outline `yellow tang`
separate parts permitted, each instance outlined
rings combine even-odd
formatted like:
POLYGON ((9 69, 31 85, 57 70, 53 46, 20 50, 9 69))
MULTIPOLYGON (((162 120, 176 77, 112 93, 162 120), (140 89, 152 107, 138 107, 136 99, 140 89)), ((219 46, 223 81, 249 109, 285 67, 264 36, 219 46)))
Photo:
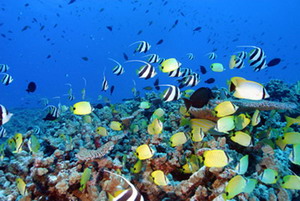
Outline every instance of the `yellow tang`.
POLYGON ((140 172, 142 169, 142 162, 143 161, 139 160, 134 164, 133 168, 132 166, 131 169, 130 169, 132 173, 136 173, 136 174, 140 172))
POLYGON ((172 147, 173 147, 177 146, 182 145, 187 142, 188 139, 187 138, 185 133, 183 132, 179 132, 174 134, 170 137, 170 143, 172 147))
POLYGON ((24 179, 18 178, 16 180, 17 187, 19 191, 22 196, 26 196, 27 195, 26 184, 23 180, 24 179))
POLYGON ((229 162, 229 159, 225 152, 222 150, 209 150, 204 152, 203 157, 204 165, 207 167, 222 167, 226 166, 229 162))
POLYGON ((74 106, 70 108, 72 112, 76 115, 87 115, 91 113, 92 113, 93 109, 90 103, 86 101, 80 101, 82 102, 78 102, 73 105, 74 106))
POLYGON ((107 129, 104 127, 98 126, 100 127, 97 127, 96 131, 99 135, 103 136, 107 136, 108 134, 107 129))
POLYGON ((119 122, 115 121, 113 121, 110 123, 110 127, 112 130, 119 131, 123 130, 124 126, 119 122))
POLYGON ((286 127, 290 127, 293 123, 294 124, 300 125, 300 116, 296 117, 298 118, 294 118, 286 116, 285 117, 287 123, 286 127))
POLYGON ((140 145, 139 148, 138 146, 135 153, 137 157, 141 160, 145 160, 150 158, 154 155, 154 151, 146 144, 142 144, 144 145, 140 145))
POLYGON ((238 85, 237 85, 230 89, 235 91, 233 95, 234 97, 242 99, 257 100, 261 100, 270 97, 263 85, 262 85, 259 83, 253 81, 246 80, 242 81, 239 81, 238 85))
POLYGON ((217 72, 223 72, 225 70, 224 66, 220 63, 213 63, 212 65, 211 63, 210 69, 211 67, 212 71, 217 72))
POLYGON ((243 192, 247 182, 246 181, 241 175, 238 175, 230 179, 225 189, 225 199, 231 199, 237 195, 243 192))
POLYGON ((287 132, 289 133, 284 133, 284 137, 283 135, 282 139, 285 144, 300 144, 300 133, 298 132, 287 132))
POLYGON ((300 177, 295 175, 286 175, 286 177, 285 175, 280 183, 281 187, 286 188, 284 189, 289 189, 300 190, 300 177))
POLYGON ((229 62, 229 68, 232 69, 235 67, 236 63, 236 55, 232 55, 229 62))
POLYGON ((238 114, 240 115, 236 116, 234 120, 235 120, 235 126, 236 130, 242 130, 249 125, 251 121, 250 119, 246 117, 246 115, 242 113, 243 114, 238 114))
POLYGON ((215 127, 216 123, 212 121, 205 119, 191 119, 191 126, 192 128, 197 127, 198 127, 202 128, 203 132, 207 133, 209 130, 215 127))
POLYGON ((79 190, 82 191, 85 189, 86 185, 86 184, 90 179, 92 171, 93 170, 89 167, 88 167, 86 168, 85 168, 83 173, 81 177, 80 183, 80 187, 79 190))
POLYGON ((251 124, 252 126, 256 126, 260 123, 261 119, 260 115, 260 111, 256 109, 253 115, 251 120, 251 124))
POLYGON ((217 105, 214 109, 215 112, 217 117, 222 117, 227 116, 233 114, 237 111, 238 107, 239 106, 234 105, 231 101, 225 101, 217 105))
POLYGON ((250 135, 246 133, 241 131, 238 131, 236 132, 233 134, 231 134, 233 135, 229 138, 233 141, 238 144, 242 146, 248 147, 252 145, 251 140, 252 139, 250 135))
POLYGON ((290 161, 294 164, 299 165, 300 165, 300 144, 294 144, 293 147, 292 151, 289 156, 290 161))
POLYGON ((259 178, 263 183, 268 184, 273 184, 277 182, 278 178, 278 172, 276 170, 270 169, 265 169, 264 172, 259 175, 259 178))
POLYGON ((257 183, 257 179, 251 179, 247 178, 247 182, 246 187, 245 187, 243 192, 246 193, 250 194, 255 188, 257 183))
POLYGON ((163 129, 163 125, 161 121, 160 120, 156 118, 156 119, 153 120, 151 124, 149 124, 147 129, 148 133, 152 135, 156 135, 161 133, 163 129))
POLYGON ((190 133, 192 141, 197 142, 199 142, 203 140, 205 134, 204 133, 202 128, 200 127, 193 127, 191 132, 190 133))
POLYGON ((235 128, 234 116, 228 116, 220 118, 217 122, 217 124, 215 128, 216 131, 224 133, 227 133, 235 128))
POLYGON ((153 171, 150 176, 151 176, 151 178, 156 185, 163 186, 168 185, 169 182, 163 171, 159 170, 155 170, 157 171, 153 171))
POLYGON ((249 157, 250 156, 246 155, 242 157, 239 162, 235 169, 236 170, 238 174, 245 174, 247 172, 249 161, 249 157))
POLYGON ((148 101, 144 101, 140 103, 139 108, 144 109, 149 109, 151 107, 151 103, 148 102, 148 101))
POLYGON ((177 69, 181 66, 181 63, 179 62, 174 58, 169 58, 162 62, 161 67, 160 65, 160 70, 165 73, 168 73, 177 69))
POLYGON ((22 150, 23 141, 23 137, 21 133, 16 133, 14 137, 13 138, 15 142, 15 151, 14 149, 13 153, 20 153, 22 150))

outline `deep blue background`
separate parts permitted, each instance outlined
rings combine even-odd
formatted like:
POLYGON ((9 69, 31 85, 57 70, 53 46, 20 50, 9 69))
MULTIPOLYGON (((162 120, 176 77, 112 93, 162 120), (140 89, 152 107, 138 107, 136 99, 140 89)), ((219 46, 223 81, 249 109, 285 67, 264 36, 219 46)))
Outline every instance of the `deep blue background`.
POLYGON ((176 57, 184 66, 197 70, 200 64, 206 66, 209 73, 201 76, 202 80, 198 86, 209 86, 203 81, 213 76, 217 81, 211 86, 225 87, 228 79, 233 76, 242 76, 248 79, 264 83, 272 78, 281 79, 290 83, 294 83, 299 80, 299 51, 300 13, 298 12, 300 4, 299 0, 282 1, 278 0, 227 0, 171 0, 164 6, 165 1, 155 0, 118 1, 112 0, 79 0, 68 6, 68 0, 22 0, 14 1, 0 0, 0 32, 7 37, 0 37, 0 63, 4 63, 10 66, 8 73, 13 76, 14 82, 8 86, 0 85, 0 103, 8 107, 25 106, 38 106, 38 100, 44 97, 49 98, 51 104, 57 104, 58 100, 51 97, 61 96, 61 102, 71 104, 63 94, 67 94, 68 88, 64 83, 72 83, 76 98, 72 103, 81 100, 80 92, 84 85, 82 77, 86 78, 87 82, 86 91, 86 99, 96 103, 99 94, 109 97, 113 102, 132 97, 131 90, 133 86, 132 79, 136 80, 139 89, 153 83, 158 76, 161 83, 166 84, 176 83, 175 79, 171 79, 157 70, 159 75, 149 81, 141 80, 136 76, 136 71, 141 65, 137 63, 130 63, 124 64, 126 73, 118 77, 112 74, 113 63, 106 58, 110 57, 124 63, 123 52, 127 54, 130 59, 143 59, 144 54, 133 55, 135 46, 128 46, 133 42, 146 39, 152 46, 150 53, 156 53, 165 58, 176 57), (267 55, 267 60, 277 57, 283 58, 280 65, 256 73, 248 66, 241 70, 229 70, 228 63, 231 55, 240 50, 237 45, 253 45, 262 47, 267 55), (221 73, 212 72, 208 67, 212 62, 204 55, 215 48, 218 58, 214 61, 223 63, 227 70, 221 73), (101 91, 101 83, 105 67, 105 73, 110 85, 115 85, 115 90, 113 96, 101 91), (29 81, 35 81, 39 87, 34 94, 28 94, 25 90, 29 81), (195 60, 189 61, 185 55, 191 51, 195 56, 195 60), (199 33, 191 31, 198 26, 203 27, 199 33), (169 31, 177 18, 179 22, 175 28, 169 31), (27 25, 32 28, 22 32, 21 29, 27 25), (165 40, 161 45, 155 45, 159 39, 165 40), (109 31, 105 26, 113 26, 113 32, 109 31), (84 61, 80 57, 88 57, 89 61, 84 61), (33 18, 37 19, 38 23, 32 23, 33 18), (141 34, 137 35, 138 30, 144 30, 141 34), (53 56, 49 59, 45 59, 49 54, 53 56), (46 28, 40 31, 42 24, 46 28), (151 20, 153 25, 148 26, 151 20), (30 5, 25 7, 26 2, 30 5), (99 11, 104 8, 103 12, 99 11))

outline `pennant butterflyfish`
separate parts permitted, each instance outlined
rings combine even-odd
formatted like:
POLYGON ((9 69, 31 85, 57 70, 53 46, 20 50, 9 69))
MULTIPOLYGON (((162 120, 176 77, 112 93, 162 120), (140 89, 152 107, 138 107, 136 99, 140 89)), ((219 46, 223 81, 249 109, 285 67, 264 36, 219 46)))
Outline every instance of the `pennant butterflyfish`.
POLYGON ((276 170, 270 169, 265 169, 264 172, 262 172, 259 176, 260 181, 261 181, 266 184, 275 184, 277 182, 278 178, 278 172, 276 170))
POLYGON ((193 60, 194 58, 194 57, 193 53, 188 53, 186 54, 189 60, 193 60))
POLYGON ((168 59, 167 59, 161 63, 160 68, 161 71, 165 73, 168 73, 177 69, 181 66, 181 63, 174 58, 170 58, 168 59))
POLYGON ((143 197, 138 191, 132 183, 125 178, 125 177, 114 173, 106 170, 104 170, 104 171, 114 175, 115 176, 122 178, 130 187, 130 189, 127 189, 116 195, 115 196, 117 197, 113 197, 112 200, 113 201, 119 201, 123 200, 132 201, 144 201, 144 199, 143 197))
POLYGON ((249 47, 253 47, 254 49, 250 51, 249 56, 249 65, 253 67, 255 72, 257 72, 267 67, 266 62, 265 56, 266 57, 264 52, 261 48, 253 46, 249 46, 249 47))
POLYGON ((251 144, 252 140, 251 142, 252 139, 250 135, 244 132, 240 131, 237 131, 231 135, 230 139, 236 143, 242 146, 247 147, 251 146, 252 142, 251 144))
POLYGON ((28 192, 27 193, 26 184, 22 178, 16 178, 16 181, 17 187, 19 191, 22 196, 26 196, 28 192))
POLYGON ((300 125, 300 116, 296 117, 298 118, 294 118, 286 116, 285 117, 287 123, 286 127, 288 128, 289 127, 293 124, 295 124, 300 125))
POLYGON ((286 132, 288 133, 284 133, 283 138, 282 136, 283 143, 288 144, 300 144, 300 133, 298 132, 286 132))
POLYGON ((230 131, 234 129, 235 127, 234 116, 226 116, 221 118, 217 121, 217 125, 215 126, 215 130, 219 132, 226 133, 228 134, 228 131, 230 131))
POLYGON ((124 125, 121 123, 117 121, 113 121, 110 123, 110 127, 112 130, 119 131, 120 131, 124 129, 124 125))
POLYGON ((154 155, 154 151, 148 146, 150 145, 144 144, 142 145, 141 145, 138 147, 137 148, 135 153, 137 157, 141 160, 145 160, 150 158, 154 155))
POLYGON ((146 64, 142 66, 137 70, 137 74, 139 78, 142 78, 146 80, 152 78, 157 74, 155 70, 154 66, 151 65, 151 64, 141 60, 128 60, 130 61, 126 61, 126 63, 131 62, 138 62, 146 64))
POLYGON ((157 171, 153 171, 150 175, 151 178, 156 185, 163 186, 168 185, 169 182, 163 171, 159 170, 155 170, 157 171))
POLYGON ((80 182, 80 186, 79 190, 82 191, 86 188, 86 184, 90 179, 92 171, 92 168, 91 167, 87 167, 86 169, 85 167, 83 174, 81 176, 80 182))
POLYGON ((92 113, 93 109, 90 103, 86 101, 83 101, 75 103, 71 109, 73 113, 73 114, 78 115, 87 115, 91 113, 92 113))
POLYGON ((8 71, 9 70, 9 66, 6 64, 0 64, 0 73, 4 73, 8 71))
POLYGON ((187 141, 188 140, 186 134, 183 132, 179 132, 174 134, 170 137, 170 143, 172 147, 173 147, 185 144, 187 141))
POLYGON ((256 126, 260 123, 261 119, 260 115, 260 111, 256 109, 253 115, 251 120, 251 124, 252 126, 256 126))
POLYGON ((40 145, 40 144, 36 136, 32 134, 30 137, 29 141, 28 139, 28 144, 27 144, 30 151, 34 153, 37 153, 39 151, 40 145))
POLYGON ((188 75, 180 80, 177 81, 180 83, 179 86, 180 89, 184 87, 193 87, 197 85, 198 85, 199 81, 200 83, 200 78, 199 74, 195 73, 190 74, 192 75, 188 75))
POLYGON ((125 71, 121 64, 117 61, 111 58, 108 59, 110 60, 117 64, 113 69, 112 68, 113 74, 114 74, 118 76, 123 74, 125 71))
POLYGON ((142 162, 143 161, 139 160, 134 164, 133 168, 132 166, 131 169, 130 169, 132 173, 136 173, 136 174, 140 172, 142 169, 142 162))
POLYGON ((0 74, 4 74, 3 79, 2 77, 1 83, 7 86, 8 85, 12 83, 13 81, 14 80, 12 76, 6 73, 0 73, 0 74))
POLYGON ((13 138, 12 138, 15 143, 15 151, 14 149, 13 153, 20 153, 22 150, 23 141, 23 137, 21 133, 16 133, 13 138))
POLYGON ((147 128, 148 133, 152 135, 157 135, 161 133, 163 129, 163 123, 157 118, 153 120, 152 123, 149 124, 147 128))
POLYGON ((239 116, 235 116, 234 120, 235 124, 235 129, 238 130, 242 130, 249 125, 251 121, 246 115, 242 113, 242 114, 237 115, 239 116))
POLYGON ((208 131, 216 126, 216 123, 212 121, 205 119, 191 119, 190 122, 191 122, 191 126, 192 128, 196 127, 200 127, 204 133, 207 133, 208 131))
POLYGON ((238 107, 239 106, 237 106, 230 101, 225 101, 217 105, 214 109, 215 112, 217 117, 222 117, 227 116, 233 114, 237 111, 238 107))
POLYGON ((13 115, 12 113, 8 112, 8 111, 4 106, 0 104, 0 126, 3 125, 8 122, 13 115))
POLYGON ((0 139, 7 136, 7 132, 6 129, 2 126, 0 126, 0 139))
POLYGON ((182 75, 181 68, 177 68, 176 70, 172 71, 169 72, 168 76, 171 77, 181 77, 182 75))
POLYGON ((223 72, 225 70, 224 66, 220 63, 213 63, 213 65, 212 63, 210 67, 212 71, 217 72, 223 72))
POLYGON ((192 74, 193 73, 191 68, 182 68, 181 71, 181 77, 187 77, 187 76, 192 74))
POLYGON ((203 129, 200 127, 194 127, 190 128, 192 129, 190 133, 190 134, 192 141, 197 142, 199 142, 203 140, 205 134, 204 133, 203 129))
POLYGON ((208 55, 208 58, 211 60, 213 60, 217 58, 217 54, 215 52, 211 52, 205 55, 208 55))
POLYGON ((147 60, 149 63, 158 63, 160 59, 159 56, 160 55, 154 54, 148 54, 150 55, 146 55, 142 57, 148 57, 147 60))
POLYGON ((101 91, 107 91, 109 87, 108 81, 107 80, 104 74, 103 73, 103 78, 101 87, 101 91))
POLYGON ((248 58, 247 57, 247 53, 245 51, 241 51, 237 53, 237 58, 244 59, 248 58))
POLYGON ((168 86, 169 88, 164 91, 162 99, 163 101, 168 102, 177 100, 181 97, 181 93, 179 88, 177 86, 171 85, 159 85, 162 86, 168 86))
POLYGON ((99 135, 103 136, 107 136, 108 134, 107 129, 104 127, 98 126, 100 127, 97 127, 96 131, 99 135))
POLYGON ((133 43, 129 46, 131 46, 135 44, 139 43, 138 47, 135 49, 134 53, 138 52, 141 53, 143 53, 141 52, 145 53, 150 50, 151 46, 148 42, 144 41, 137 41, 133 43))
POLYGON ((244 63, 243 59, 240 58, 235 55, 232 55, 230 59, 229 66, 230 69, 236 68, 240 69, 244 67, 244 63))
POLYGON ((247 178, 246 181, 247 179, 246 187, 245 187, 243 192, 246 193, 250 194, 255 188, 258 181, 256 180, 258 179, 253 179, 247 178))
POLYGON ((294 144, 293 147, 292 151, 289 156, 290 161, 294 164, 299 165, 300 165, 300 144, 294 144))
POLYGON ((227 199, 231 199, 237 195, 243 192, 247 182, 246 181, 241 175, 238 175, 230 179, 226 187, 225 188, 225 198, 227 199))
POLYGON ((222 150, 209 150, 204 152, 203 157, 204 165, 207 167, 222 167, 226 166, 229 162, 229 159, 225 152, 222 150))
POLYGON ((280 183, 281 187, 286 188, 284 189, 289 189, 300 190, 300 177, 296 175, 287 175, 283 177, 280 183))
POLYGON ((247 172, 249 161, 249 157, 250 156, 246 155, 244 156, 240 159, 238 164, 235 169, 236 170, 238 174, 245 174, 247 172))

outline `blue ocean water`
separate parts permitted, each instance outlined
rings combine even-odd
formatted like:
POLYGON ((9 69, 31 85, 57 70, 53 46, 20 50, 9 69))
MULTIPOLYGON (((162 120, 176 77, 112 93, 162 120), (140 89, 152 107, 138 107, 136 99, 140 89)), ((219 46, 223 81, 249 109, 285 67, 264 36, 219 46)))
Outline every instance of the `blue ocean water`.
POLYGON ((188 1, 176 0, 163 1, 114 0, 91 0, 87 1, 77 0, 70 5, 67 0, 2 1, 0 3, 1 9, 0 14, 0 44, 1 48, 0 63, 8 64, 10 68, 8 73, 13 76, 14 80, 9 86, 0 85, 1 94, 0 98, 1 104, 11 107, 19 106, 32 107, 39 106, 38 101, 42 98, 48 98, 50 103, 57 104, 58 100, 51 97, 61 96, 61 103, 69 103, 65 95, 69 88, 64 84, 71 83, 76 97, 75 101, 81 99, 81 90, 84 86, 83 76, 87 81, 86 90, 86 99, 96 103, 98 95, 107 96, 113 103, 132 96, 133 78, 137 84, 137 88, 142 92, 142 88, 149 85, 153 85, 155 78, 159 78, 161 84, 175 84, 177 80, 168 78, 166 74, 159 72, 157 76, 146 81, 138 78, 135 71, 142 65, 138 63, 124 63, 123 53, 127 54, 130 59, 139 59, 146 60, 143 53, 132 54, 136 46, 128 46, 134 42, 144 40, 153 45, 148 53, 155 53, 164 58, 176 57, 183 65, 197 72, 200 65, 204 65, 209 72, 201 77, 201 81, 198 86, 211 86, 226 87, 226 80, 233 76, 242 76, 263 83, 274 78, 293 83, 299 79, 299 45, 300 15, 297 11, 300 4, 297 0, 283 1, 278 0, 270 1, 262 0, 252 1, 192 0, 188 1), (240 50, 250 51, 250 48, 238 48, 239 45, 248 45, 259 46, 265 51, 268 61, 276 57, 281 58, 282 62, 277 66, 265 69, 259 72, 255 72, 248 66, 240 70, 229 70, 228 63, 231 55, 240 50), (227 69, 221 73, 212 72, 209 67, 212 62, 204 55, 214 50, 219 57, 213 62, 221 62, 227 69), (122 76, 114 76, 111 69, 116 65, 108 59, 109 57, 121 62, 126 70, 122 76), (115 91, 111 97, 108 92, 101 92, 101 84, 105 68, 105 74, 110 86, 115 85, 115 91), (30 81, 36 82, 37 86, 36 92, 28 95, 25 90, 30 81), (209 85, 203 82, 212 77, 216 79, 215 83, 209 85), (194 54, 194 60, 188 60, 186 54, 190 52, 194 54), (160 39, 164 41, 161 45, 155 45, 160 39), (200 26, 201 31, 193 31, 193 29, 200 26), (179 24, 171 28, 177 19, 179 24), (30 27, 26 31, 21 30, 26 26, 30 27), (112 31, 108 30, 106 26, 112 26, 112 31), (81 57, 87 57, 89 61, 84 61, 81 57))

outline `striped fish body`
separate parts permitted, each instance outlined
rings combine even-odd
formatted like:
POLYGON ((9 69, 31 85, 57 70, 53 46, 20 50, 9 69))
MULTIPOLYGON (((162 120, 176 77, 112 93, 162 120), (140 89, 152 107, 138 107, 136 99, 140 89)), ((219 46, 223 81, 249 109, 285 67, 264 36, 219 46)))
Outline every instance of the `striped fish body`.
POLYGON ((156 54, 151 54, 148 59, 148 62, 151 63, 158 63, 160 60, 159 56, 156 54))
POLYGON ((166 59, 164 58, 160 58, 158 62, 158 64, 162 64, 166 59))
POLYGON ((195 74, 189 75, 182 80, 180 84, 179 88, 188 87, 188 86, 193 87, 197 85, 198 85, 199 81, 200 81, 198 76, 195 72, 195 74))
POLYGON ((60 112, 58 107, 51 105, 49 107, 49 114, 53 117, 58 118, 60 116, 60 112))
POLYGON ((217 57, 217 56, 214 52, 210 52, 212 53, 209 53, 209 59, 212 60, 216 59, 217 57))
POLYGON ((251 66, 253 67, 255 72, 257 72, 261 70, 266 68, 267 67, 266 60, 264 57, 262 60, 258 61, 250 62, 250 66, 251 66))
POLYGON ((4 73, 8 71, 9 70, 9 66, 6 64, 0 64, 0 73, 4 73))
POLYGON ((180 71, 182 72, 181 75, 183 77, 185 77, 192 74, 192 70, 189 68, 184 68, 180 71))
POLYGON ((148 42, 144 41, 141 41, 137 48, 134 52, 134 53, 138 52, 142 53, 143 51, 145 53, 150 50, 151 46, 148 42))
POLYGON ((1 81, 2 83, 3 84, 7 86, 8 85, 11 83, 12 83, 13 79, 11 75, 7 74, 5 74, 2 79, 1 81))
POLYGON ((74 101, 75 97, 73 94, 69 94, 68 96, 68 100, 72 101, 73 99, 74 101))
POLYGON ((138 74, 139 78, 143 78, 147 80, 148 79, 152 78, 157 74, 154 67, 151 65, 143 65, 138 72, 138 74))
POLYGON ((238 57, 238 58, 235 59, 235 63, 234 68, 236 68, 240 69, 244 67, 244 63, 243 59, 242 59, 238 57))
POLYGON ((257 47, 256 48, 252 50, 249 54, 249 65, 253 67, 255 72, 257 72, 267 67, 266 62, 265 56, 266 57, 264 52, 261 48, 257 47))
POLYGON ((1 126, 0 129, 0 138, 6 137, 7 133, 6 129, 5 128, 1 126))
POLYGON ((191 125, 192 129, 194 127, 200 127, 203 131, 204 132, 206 133, 211 129, 215 127, 216 123, 212 121, 205 119, 191 119, 191 125))
POLYGON ((168 73, 170 74, 167 76, 172 77, 181 77, 182 73, 180 68, 177 69, 168 73))
POLYGON ((192 53, 188 53, 187 55, 189 60, 193 60, 194 59, 194 55, 192 53))
POLYGON ((125 72, 124 68, 120 65, 118 65, 114 67, 113 70, 113 74, 118 75, 118 76, 123 74, 125 72))
POLYGON ((100 90, 104 91, 108 90, 109 87, 108 82, 105 77, 105 75, 102 82, 102 89, 100 90))
POLYGON ((113 201, 144 201, 144 199, 140 193, 135 189, 129 189, 122 192, 122 193, 117 196, 118 197, 113 198, 113 201))
POLYGON ((237 54, 237 58, 242 59, 246 59, 247 57, 247 53, 244 51, 242 51, 237 54))
POLYGON ((173 85, 171 85, 165 92, 163 96, 163 101, 168 102, 172 101, 177 100, 181 97, 181 93, 179 88, 173 85))

